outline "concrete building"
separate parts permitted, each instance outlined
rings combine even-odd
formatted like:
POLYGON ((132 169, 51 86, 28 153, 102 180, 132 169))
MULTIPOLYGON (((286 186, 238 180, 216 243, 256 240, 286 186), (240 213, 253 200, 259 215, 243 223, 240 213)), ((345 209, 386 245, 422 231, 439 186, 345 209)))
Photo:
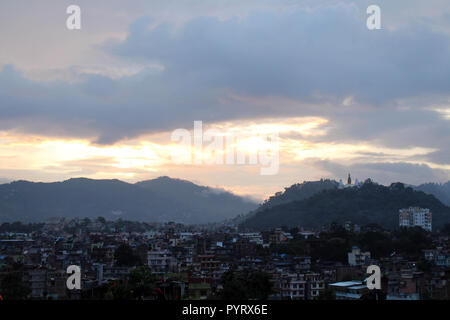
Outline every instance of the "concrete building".
POLYGON ((431 232, 432 228, 432 214, 429 209, 416 207, 411 207, 407 208, 399 209, 399 227, 411 227, 418 226, 426 230, 431 232))
POLYGON ((158 250, 156 251, 148 251, 148 257, 147 261, 149 267, 154 274, 163 274, 169 272, 177 272, 177 262, 175 258, 171 256, 171 253, 167 250, 158 250))
POLYGON ((369 289, 368 290, 367 286, 360 281, 347 281, 334 283, 329 284, 329 288, 331 288, 334 292, 337 300, 359 300, 363 294, 367 293, 369 289))
POLYGON ((280 296, 284 298, 295 300, 306 300, 307 291, 307 282, 303 274, 286 274, 281 277, 280 286, 280 296))
POLYGON ((353 246, 352 248, 352 252, 348 252, 348 263, 350 266, 354 266, 365 265, 370 261, 371 256, 370 252, 361 252, 361 251, 357 246, 353 246))
POLYGON ((38 269, 31 270, 29 274, 30 276, 30 280, 29 280, 31 291, 30 297, 33 299, 37 299, 45 297, 45 296, 47 292, 47 270, 44 268, 36 268, 38 269))

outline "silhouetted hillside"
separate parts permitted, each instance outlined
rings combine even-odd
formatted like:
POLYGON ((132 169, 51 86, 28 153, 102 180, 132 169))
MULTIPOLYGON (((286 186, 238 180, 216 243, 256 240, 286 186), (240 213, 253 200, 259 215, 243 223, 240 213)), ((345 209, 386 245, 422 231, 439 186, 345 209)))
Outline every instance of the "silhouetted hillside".
POLYGON ((433 195, 443 203, 447 205, 448 206, 450 206, 450 181, 447 182, 443 184, 433 183, 428 183, 422 184, 418 186, 412 187, 416 190, 422 191, 428 194, 432 194, 433 195))
POLYGON ((319 227, 332 222, 342 223, 349 220, 360 225, 375 223, 390 229, 398 227, 398 209, 412 206, 430 208, 433 214, 433 228, 441 227, 446 223, 450 222, 450 209, 433 196, 405 187, 400 182, 387 187, 372 183, 366 183, 359 188, 334 189, 326 190, 306 199, 272 207, 256 213, 241 224, 241 228, 264 229, 285 226, 319 227))
POLYGON ((211 215, 217 217, 213 221, 219 221, 218 217, 225 219, 234 218, 237 214, 245 213, 256 208, 257 203, 251 200, 233 194, 224 190, 205 186, 200 186, 188 181, 179 179, 175 179, 164 176, 156 179, 139 182, 136 185, 151 191, 156 195, 166 198, 170 198, 178 208, 191 212, 201 214, 201 212, 210 212, 211 215))
POLYGON ((167 221, 174 221, 186 223, 204 223, 220 221, 254 209, 257 205, 230 193, 206 187, 202 187, 186 181, 164 177, 157 179, 131 184, 118 180, 95 180, 82 178, 72 179, 63 182, 47 183, 36 183, 25 181, 19 181, 0 185, 0 221, 19 221, 28 222, 41 221, 50 217, 87 217, 94 218, 100 216, 110 219, 115 218, 121 218, 131 220, 158 222, 167 221))
POLYGON ((273 196, 269 197, 257 210, 259 211, 267 209, 278 205, 287 203, 295 201, 300 201, 310 197, 322 191, 337 188, 339 184, 336 181, 327 179, 326 180, 322 180, 318 181, 306 181, 302 183, 293 184, 292 186, 285 188, 284 192, 278 192, 273 196))

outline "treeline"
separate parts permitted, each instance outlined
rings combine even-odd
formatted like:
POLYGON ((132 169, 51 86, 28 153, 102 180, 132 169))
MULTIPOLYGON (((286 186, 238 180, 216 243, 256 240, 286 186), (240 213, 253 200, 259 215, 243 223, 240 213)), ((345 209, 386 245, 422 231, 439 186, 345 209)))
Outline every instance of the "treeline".
POLYGON ((323 191, 337 188, 339 184, 336 181, 327 179, 322 179, 319 181, 306 181, 302 183, 293 184, 289 187, 285 188, 284 192, 278 192, 264 201, 262 205, 256 210, 259 211, 273 207, 278 205, 287 203, 295 201, 300 201, 308 198, 323 191))
POLYGON ((264 272, 255 270, 238 272, 233 269, 231 269, 223 274, 221 281, 222 289, 214 295, 210 297, 210 299, 229 300, 266 300, 273 292, 272 284, 270 281, 270 275, 264 272))
MULTIPOLYGON (((363 251, 370 251, 372 257, 376 259, 393 255, 399 255, 414 259, 419 259, 423 258, 423 250, 433 248, 433 242, 430 234, 418 227, 408 229, 404 228, 391 232, 382 230, 357 233, 349 232, 342 228, 326 233, 321 233, 319 239, 305 239, 301 236, 297 236, 292 240, 284 244, 273 245, 266 249, 261 249, 263 254, 270 256, 283 254, 294 255, 307 255, 311 256, 313 260, 341 262, 346 264, 347 260, 347 253, 351 251, 353 246, 357 246, 363 251)), ((450 224, 445 227, 450 231, 450 224)))
POLYGON ((14 222, 10 223, 6 222, 0 225, 0 233, 9 233, 7 232, 16 233, 32 233, 32 232, 41 230, 44 225, 44 223, 30 223, 24 224, 20 222, 14 222))
MULTIPOLYGON (((99 217, 95 219, 84 218, 77 220, 68 220, 68 222, 64 224, 63 231, 70 233, 74 233, 80 229, 87 228, 94 223, 98 223, 101 227, 113 229, 118 232, 124 231, 129 232, 144 232, 154 229, 149 223, 125 220, 120 219, 112 221, 108 221, 103 217, 99 217)), ((29 233, 42 231, 46 223, 23 223, 19 221, 15 222, 7 222, 0 224, 0 233, 29 233)))

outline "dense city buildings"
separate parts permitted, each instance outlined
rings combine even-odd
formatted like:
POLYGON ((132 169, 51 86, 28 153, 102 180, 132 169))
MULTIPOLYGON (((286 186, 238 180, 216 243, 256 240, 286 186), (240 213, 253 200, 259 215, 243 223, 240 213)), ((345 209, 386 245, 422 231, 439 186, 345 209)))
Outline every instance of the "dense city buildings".
POLYGON ((416 228, 389 231, 375 226, 363 226, 355 229, 352 222, 324 226, 318 230, 307 230, 300 227, 275 229, 259 232, 240 230, 233 224, 207 225, 186 225, 175 223, 142 223, 119 220, 115 221, 61 218, 34 225, 1 224, 0 241, 0 294, 5 297, 11 297, 10 283, 20 287, 18 299, 190 299, 194 300, 239 298, 244 299, 306 300, 317 299, 363 299, 372 297, 365 283, 367 266, 374 264, 381 267, 384 297, 391 300, 450 299, 450 255, 449 236, 441 233, 432 233, 416 228), (81 267, 81 290, 68 290, 66 284, 67 276, 66 270, 69 265, 76 265, 81 267))

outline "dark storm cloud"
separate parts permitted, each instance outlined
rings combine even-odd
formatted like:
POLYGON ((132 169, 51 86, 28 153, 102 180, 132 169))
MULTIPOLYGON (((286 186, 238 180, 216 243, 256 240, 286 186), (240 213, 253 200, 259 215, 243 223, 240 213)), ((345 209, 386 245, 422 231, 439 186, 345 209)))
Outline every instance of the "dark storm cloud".
MULTIPOLYGON (((447 149, 440 150, 435 152, 433 152, 427 155, 427 159, 432 162, 440 164, 450 164, 450 149, 447 148, 447 149)), ((447 135, 447 144, 450 144, 450 142, 448 142, 449 139, 450 141, 450 134, 448 137, 447 135)))
MULTIPOLYGON (((417 146, 427 148, 433 148, 445 150, 449 150, 450 146, 449 140, 450 134, 450 122, 437 112, 416 108, 410 108, 406 109, 398 108, 366 108, 354 107, 332 114, 333 126, 330 127, 329 134, 325 137, 317 137, 316 141, 322 140, 339 142, 350 141, 372 141, 380 143, 385 146, 393 148, 411 148, 417 146)), ((446 162, 439 162, 450 164, 450 159, 446 162)))
POLYGON ((258 96, 271 94, 313 101, 334 98, 343 98, 352 94, 362 104, 383 104, 395 99, 433 93, 447 94, 450 82, 449 40, 446 35, 434 32, 422 24, 413 24, 409 29, 369 31, 365 24, 366 16, 352 6, 334 6, 311 11, 297 10, 278 12, 256 12, 241 20, 235 19, 220 21, 215 18, 198 18, 175 30, 169 24, 162 24, 153 29, 149 29, 150 21, 146 18, 138 21, 131 27, 129 36, 122 44, 109 46, 113 52, 124 57, 160 62, 167 68, 165 73, 175 80, 193 80, 202 86, 231 88, 235 91, 258 96))
POLYGON ((114 79, 99 75, 83 75, 74 83, 57 82, 49 83, 31 82, 11 67, 4 67, 0 74, 0 124, 3 129, 16 129, 24 132, 59 136, 88 137, 97 143, 108 144, 144 133, 173 129, 180 127, 191 128, 193 119, 208 122, 248 118, 307 115, 320 115, 329 119, 334 129, 325 139, 381 139, 386 143, 408 145, 432 143, 440 150, 445 150, 444 138, 448 131, 447 122, 431 111, 420 111, 416 105, 411 113, 397 111, 400 99, 412 100, 419 98, 431 106, 436 98, 448 97, 450 84, 449 37, 417 23, 403 29, 370 31, 366 29, 366 15, 352 5, 342 5, 311 10, 258 11, 240 19, 219 20, 211 17, 195 18, 175 30, 172 25, 162 24, 150 29, 151 20, 147 18, 140 19, 131 26, 128 37, 121 43, 108 42, 103 49, 126 60, 160 64, 165 68, 160 71, 146 69, 134 76, 114 79), (230 93, 262 99, 269 95, 293 99, 311 105, 306 108, 279 105, 254 107, 251 103, 231 98, 230 93), (342 108, 342 99, 353 95, 354 105, 350 108, 342 108), (412 127, 418 133, 413 139, 405 133, 412 127), (335 106, 321 108, 323 104, 335 106))

